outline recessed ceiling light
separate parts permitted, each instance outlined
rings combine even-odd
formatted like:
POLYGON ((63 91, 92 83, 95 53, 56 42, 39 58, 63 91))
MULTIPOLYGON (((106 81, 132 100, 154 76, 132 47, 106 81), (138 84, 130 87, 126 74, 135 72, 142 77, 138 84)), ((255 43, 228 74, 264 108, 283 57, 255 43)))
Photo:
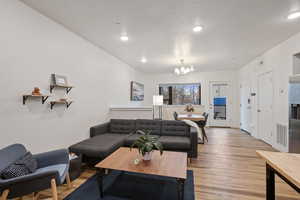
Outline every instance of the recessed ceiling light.
POLYGON ((296 11, 298 12, 294 12, 288 15, 287 19, 291 20, 294 19, 299 18, 300 16, 300 11, 296 11))
POLYGON ((126 35, 124 35, 120 37, 120 40, 125 42, 129 40, 128 36, 126 35))
POLYGON ((141 60, 142 63, 146 63, 147 61, 147 59, 143 57, 141 60))
POLYGON ((193 29, 194 32, 201 32, 203 29, 203 27, 201 26, 195 26, 193 29))

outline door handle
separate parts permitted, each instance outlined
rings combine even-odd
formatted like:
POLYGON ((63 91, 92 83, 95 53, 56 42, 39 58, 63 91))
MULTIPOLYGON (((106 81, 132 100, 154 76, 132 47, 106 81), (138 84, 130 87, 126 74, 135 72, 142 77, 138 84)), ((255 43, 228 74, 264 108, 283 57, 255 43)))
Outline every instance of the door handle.
POLYGON ((260 108, 259 110, 258 108, 257 112, 261 112, 260 108))

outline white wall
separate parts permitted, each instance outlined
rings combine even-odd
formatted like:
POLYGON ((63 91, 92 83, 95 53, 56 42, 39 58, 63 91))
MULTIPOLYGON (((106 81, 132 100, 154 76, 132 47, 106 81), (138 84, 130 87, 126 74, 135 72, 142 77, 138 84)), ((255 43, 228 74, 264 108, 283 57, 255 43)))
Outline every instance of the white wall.
POLYGON ((211 72, 196 72, 183 76, 177 76, 173 74, 168 74, 152 75, 151 78, 148 78, 149 83, 146 89, 150 97, 150 93, 151 95, 158 94, 158 85, 166 83, 201 83, 202 97, 202 103, 205 107, 207 113, 209 109, 209 83, 212 81, 230 81, 232 88, 232 100, 230 103, 231 109, 230 107, 231 112, 229 114, 230 122, 229 120, 229 125, 233 127, 239 127, 239 111, 238 88, 238 75, 237 71, 215 71, 211 72))
MULTIPOLYGON (((57 24, 16 0, 0 0, 0 113, 0 148, 12 143, 24 143, 32 152, 39 152, 68 146, 87 137, 89 132, 89 127, 107 120, 110 105, 126 105, 131 104, 129 99, 130 91, 130 81, 134 80, 143 83, 144 79, 143 74, 139 73, 124 63, 57 24), (68 95, 75 101, 68 110, 61 106, 55 108, 51 111, 48 104, 43 105, 38 101, 30 101, 23 107, 20 95, 30 92, 35 85, 48 93, 50 73, 66 75, 70 83, 76 87, 68 95)), ((63 96, 65 92, 56 90, 53 99, 63 96)))
MULTIPOLYGON (((273 124, 272 122, 274 136, 272 145, 276 148, 282 151, 288 151, 288 149, 276 144, 275 138, 276 124, 279 123, 288 126, 288 84, 289 76, 292 75, 293 67, 293 55, 300 52, 300 33, 299 33, 266 52, 261 56, 252 61, 241 69, 239 72, 239 81, 240 83, 248 81, 251 85, 251 90, 257 94, 258 88, 258 75, 264 72, 271 71, 273 72, 274 97, 273 112, 273 124), (264 62, 261 66, 260 61, 264 62)), ((252 98, 252 122, 250 122, 252 125, 252 132, 254 136, 258 136, 257 131, 258 127, 257 116, 257 96, 252 98)))

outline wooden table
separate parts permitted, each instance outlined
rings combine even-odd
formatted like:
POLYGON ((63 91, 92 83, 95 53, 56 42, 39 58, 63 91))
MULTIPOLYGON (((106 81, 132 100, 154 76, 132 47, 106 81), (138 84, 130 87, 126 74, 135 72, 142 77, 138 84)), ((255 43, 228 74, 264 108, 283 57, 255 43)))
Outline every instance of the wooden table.
POLYGON ((266 161, 266 199, 269 200, 275 200, 275 174, 276 174, 282 179, 299 193, 300 193, 300 174, 299 170, 300 162, 300 154, 286 153, 278 152, 260 151, 256 151, 256 152, 260 157, 266 161))
POLYGON ((178 185, 178 196, 180 200, 183 200, 184 196, 184 183, 186 179, 187 173, 187 153, 180 152, 164 151, 162 157, 158 151, 153 152, 151 161, 142 161, 142 157, 139 154, 137 149, 132 149, 131 152, 129 148, 121 147, 109 156, 95 166, 98 170, 98 180, 101 198, 104 194, 103 189, 103 178, 105 174, 105 169, 117 170, 125 172, 132 172, 167 177, 176 178, 178 185), (141 161, 135 165, 134 160, 138 158, 141 161))
POLYGON ((204 121, 205 119, 205 118, 203 115, 199 114, 195 114, 191 113, 193 114, 178 114, 178 120, 184 120, 199 121, 204 121))

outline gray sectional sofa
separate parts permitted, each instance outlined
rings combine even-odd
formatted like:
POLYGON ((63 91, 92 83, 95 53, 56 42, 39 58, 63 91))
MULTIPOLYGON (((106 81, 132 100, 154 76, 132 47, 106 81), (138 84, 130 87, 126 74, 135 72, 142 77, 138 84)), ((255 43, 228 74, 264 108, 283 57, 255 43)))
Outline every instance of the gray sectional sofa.
POLYGON ((70 152, 82 155, 85 162, 89 162, 102 160, 120 147, 125 146, 129 146, 141 135, 137 134, 131 134, 138 130, 152 130, 151 134, 159 136, 159 141, 163 144, 164 150, 187 152, 189 158, 195 158, 197 157, 198 137, 197 132, 191 132, 190 127, 181 121, 169 120, 155 120, 139 119, 135 120, 121 119, 112 119, 110 122, 98 125, 90 128, 90 138, 73 145, 69 147, 70 152))

